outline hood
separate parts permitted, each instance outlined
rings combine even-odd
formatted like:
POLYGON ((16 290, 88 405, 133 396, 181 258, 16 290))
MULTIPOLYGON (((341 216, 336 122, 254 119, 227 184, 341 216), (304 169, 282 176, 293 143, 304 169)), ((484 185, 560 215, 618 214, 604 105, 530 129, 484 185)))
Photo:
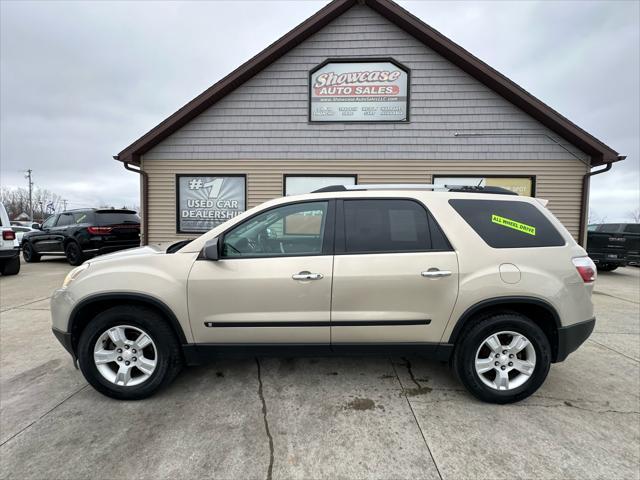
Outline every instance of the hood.
POLYGON ((115 259, 121 259, 125 257, 134 257, 158 254, 164 254, 168 246, 175 242, 168 242, 166 243, 153 245, 149 245, 141 247, 122 250, 116 252, 95 257, 87 261, 90 263, 98 263, 115 259))

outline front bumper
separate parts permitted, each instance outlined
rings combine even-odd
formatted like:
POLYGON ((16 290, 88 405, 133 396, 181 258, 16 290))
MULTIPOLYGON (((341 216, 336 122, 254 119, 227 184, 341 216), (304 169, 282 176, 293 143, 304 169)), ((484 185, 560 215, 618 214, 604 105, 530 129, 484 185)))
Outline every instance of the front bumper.
POLYGON ((75 363, 76 357, 75 353, 73 349, 72 337, 71 333, 61 331, 55 328, 52 328, 52 332, 57 339, 62 345, 71 355, 75 363))
POLYGON ((569 354, 575 351, 591 334, 595 325, 595 318, 564 327, 560 327, 558 330, 558 347, 555 362, 560 362, 565 360, 569 354))

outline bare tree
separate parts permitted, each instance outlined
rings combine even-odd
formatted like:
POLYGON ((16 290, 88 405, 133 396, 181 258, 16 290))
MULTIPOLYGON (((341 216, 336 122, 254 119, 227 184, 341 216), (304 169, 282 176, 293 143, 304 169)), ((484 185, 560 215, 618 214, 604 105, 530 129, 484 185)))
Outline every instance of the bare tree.
POLYGON ((628 216, 632 219, 634 223, 640 223, 640 208, 638 207, 635 208, 635 209, 628 212, 628 216))
MULTIPOLYGON (((32 192, 34 221, 41 222, 51 214, 62 210, 62 197, 57 194, 41 188, 35 188, 32 192)), ((0 196, 10 218, 13 219, 22 213, 29 213, 29 198, 28 189, 24 187, 15 188, 3 187, 0 190, 0 196)))
POLYGON ((602 217, 595 211, 594 210, 590 210, 589 212, 588 221, 589 224, 598 224, 605 223, 607 217, 606 216, 602 217))

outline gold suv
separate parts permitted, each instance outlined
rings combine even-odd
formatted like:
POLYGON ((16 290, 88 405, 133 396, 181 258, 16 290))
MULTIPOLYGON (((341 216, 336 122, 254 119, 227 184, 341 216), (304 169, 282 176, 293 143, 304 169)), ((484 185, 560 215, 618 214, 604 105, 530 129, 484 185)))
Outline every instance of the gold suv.
POLYGON ((530 396, 544 381, 552 363, 562 361, 590 335, 595 323, 591 296, 596 274, 594 263, 539 199, 518 196, 497 187, 439 187, 423 185, 362 185, 328 187, 310 194, 273 200, 250 210, 191 241, 183 241, 166 248, 149 246, 98 257, 71 271, 51 301, 54 334, 78 363, 88 382, 103 394, 120 399, 144 399, 171 381, 182 367, 229 355, 287 356, 304 355, 418 355, 449 362, 460 380, 473 395, 487 402, 510 403, 530 396))

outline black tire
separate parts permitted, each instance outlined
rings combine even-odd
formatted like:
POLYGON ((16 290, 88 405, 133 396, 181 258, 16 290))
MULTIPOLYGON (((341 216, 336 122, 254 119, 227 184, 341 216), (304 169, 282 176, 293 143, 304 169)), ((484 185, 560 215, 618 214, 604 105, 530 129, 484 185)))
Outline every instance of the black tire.
POLYGON ((40 262, 41 258, 41 255, 37 254, 33 246, 30 242, 26 241, 22 244, 22 249, 23 259, 28 263, 33 263, 40 262))
POLYGON ((548 340, 542 329, 529 319, 519 314, 513 313, 502 313, 485 318, 472 326, 465 332, 456 347, 453 360, 453 366, 457 376, 470 393, 480 400, 491 403, 503 404, 521 401, 534 393, 542 384, 546 378, 550 368, 551 360, 551 348, 548 340), (511 390, 502 391, 488 386, 480 379, 480 375, 476 372, 475 365, 476 354, 483 343, 491 335, 503 331, 511 331, 523 335, 528 339, 535 350, 536 360, 533 372, 522 385, 511 390))
POLYGON ((618 267, 618 265, 614 264, 598 264, 597 266, 597 270, 599 271, 603 271, 607 272, 616 270, 618 267))
POLYGON ((105 395, 120 400, 138 400, 146 398, 168 385, 180 371, 183 363, 180 345, 172 329, 162 317, 155 312, 143 307, 126 305, 111 308, 101 313, 91 320, 80 336, 77 353, 80 368, 85 378, 96 390, 105 395), (139 328, 148 334, 155 344, 157 351, 157 363, 155 369, 151 375, 144 383, 133 386, 121 386, 111 382, 101 374, 95 364, 93 355, 95 344, 102 334, 110 328, 121 325, 127 325, 139 328))
POLYGON ((73 266, 79 266, 84 262, 85 258, 84 254, 79 244, 74 241, 69 241, 65 247, 65 255, 69 264, 73 266))
POLYGON ((20 260, 19 255, 15 257, 7 260, 2 263, 0 267, 0 273, 4 276, 11 275, 15 275, 19 273, 20 269, 20 260))

